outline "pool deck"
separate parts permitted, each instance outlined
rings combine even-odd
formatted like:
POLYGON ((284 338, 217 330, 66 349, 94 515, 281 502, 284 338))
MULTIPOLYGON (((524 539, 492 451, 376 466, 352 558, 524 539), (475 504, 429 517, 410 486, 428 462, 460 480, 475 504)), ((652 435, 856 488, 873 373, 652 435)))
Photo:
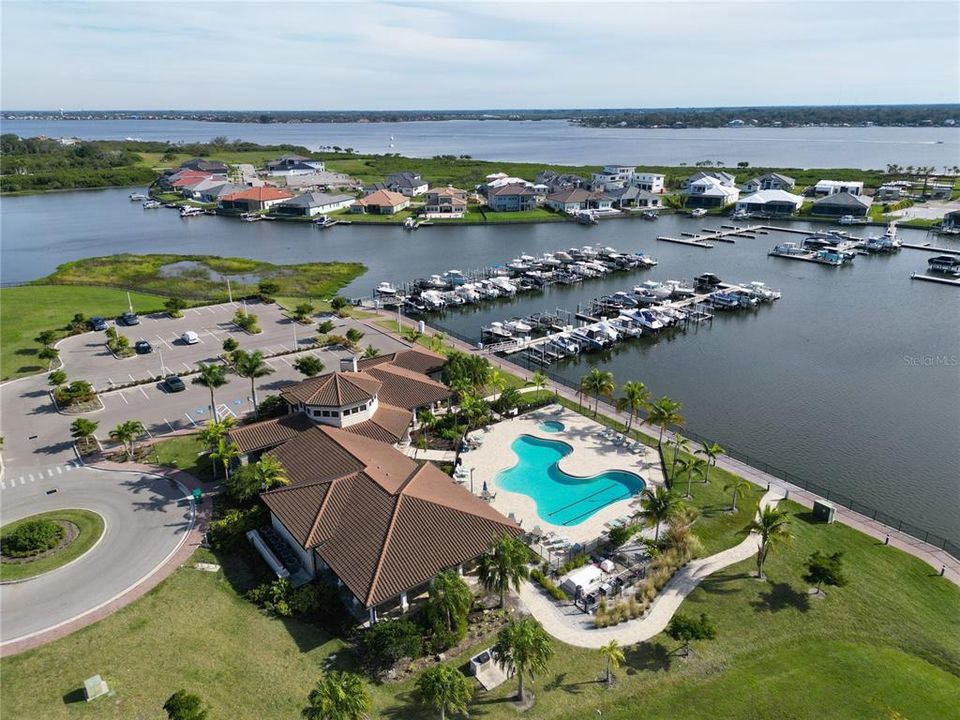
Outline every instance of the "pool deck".
POLYGON ((480 447, 462 454, 463 466, 468 470, 473 469, 474 491, 479 495, 486 480, 490 492, 496 495, 491 504, 504 515, 513 514, 526 531, 538 525, 546 532, 552 532, 572 543, 584 545, 595 540, 608 530, 607 524, 634 513, 636 498, 630 498, 612 503, 577 525, 567 526, 551 524, 542 519, 537 512, 535 500, 526 495, 505 490, 496 483, 497 474, 515 465, 518 459, 510 446, 516 438, 524 434, 547 440, 561 441, 571 446, 574 450, 559 461, 559 468, 568 475, 588 477, 612 470, 632 472, 641 477, 648 489, 664 484, 664 475, 655 449, 646 447, 642 453, 634 454, 600 435, 604 429, 602 425, 558 405, 551 405, 517 418, 492 425, 477 435, 483 440, 480 447), (547 419, 564 423, 565 429, 559 432, 544 432, 538 425, 547 419))

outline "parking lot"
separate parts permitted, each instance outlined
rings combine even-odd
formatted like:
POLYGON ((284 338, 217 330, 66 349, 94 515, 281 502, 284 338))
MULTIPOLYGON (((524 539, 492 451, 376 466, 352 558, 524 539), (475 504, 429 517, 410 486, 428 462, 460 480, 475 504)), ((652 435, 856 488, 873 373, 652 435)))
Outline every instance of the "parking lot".
POLYGON ((113 387, 172 373, 196 371, 198 362, 214 362, 222 351, 223 341, 232 337, 247 351, 261 350, 266 355, 288 352, 313 340, 317 334, 316 324, 306 325, 295 323, 275 304, 247 303, 247 311, 257 315, 262 332, 252 335, 233 323, 234 314, 243 307, 239 302, 217 305, 186 309, 182 318, 172 319, 164 313, 140 316, 140 325, 130 326, 117 325, 118 332, 129 340, 132 348, 138 340, 146 340, 152 347, 152 352, 119 359, 106 347, 106 335, 102 332, 91 332, 65 339, 59 344, 60 356, 70 379, 83 379, 92 383, 97 390, 107 390, 113 387), (186 344, 180 337, 187 331, 197 333, 196 344, 186 344))

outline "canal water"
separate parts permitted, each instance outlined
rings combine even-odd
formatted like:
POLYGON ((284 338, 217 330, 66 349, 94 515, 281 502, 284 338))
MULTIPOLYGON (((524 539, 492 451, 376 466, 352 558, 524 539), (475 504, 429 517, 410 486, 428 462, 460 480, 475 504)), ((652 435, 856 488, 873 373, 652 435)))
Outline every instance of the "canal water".
MULTIPOLYGON (((465 271, 508 261, 523 252, 533 254, 589 244, 643 251, 659 260, 657 268, 595 280, 433 318, 431 322, 477 339, 481 324, 556 308, 572 310, 596 296, 630 288, 643 280, 689 279, 702 272, 714 272, 727 282, 759 280, 783 291, 783 299, 755 311, 721 315, 710 325, 625 343, 607 356, 589 355, 550 369, 574 383, 594 365, 614 372, 617 383, 642 379, 657 396, 666 394, 683 402, 687 426, 697 433, 953 540, 960 541, 960 309, 956 288, 910 280, 911 273, 925 270, 928 253, 906 249, 895 255, 858 257, 852 267, 833 268, 768 256, 771 246, 790 237, 773 233, 705 249, 659 242, 655 237, 715 226, 717 221, 667 215, 656 222, 611 219, 591 228, 569 223, 506 226, 428 227, 412 233, 397 227, 343 226, 321 231, 309 226, 277 222, 248 223, 206 216, 184 220, 169 209, 147 211, 127 199, 128 189, 4 198, 0 276, 5 283, 30 280, 51 272, 61 262, 90 256, 127 252, 207 253, 258 258, 280 263, 322 260, 359 260, 370 269, 344 291, 351 296, 369 295, 379 281, 401 282, 454 268, 465 271)), ((901 230, 904 241, 929 242, 935 238, 920 231, 901 230)), ((958 247, 958 240, 937 239, 958 247)))
POLYGON ((564 164, 595 164, 609 162, 655 165, 691 165, 702 160, 719 161, 731 167, 742 161, 758 167, 848 168, 883 169, 889 164, 942 167, 955 165, 960 157, 960 133, 956 128, 940 127, 914 128, 870 127, 633 129, 580 127, 561 120, 511 122, 470 120, 397 123, 276 124, 207 122, 174 120, 2 120, 2 132, 28 137, 40 135, 92 139, 135 139, 181 142, 205 142, 219 136, 260 143, 294 144, 317 150, 321 146, 351 147, 362 153, 396 153, 412 157, 431 157, 439 154, 470 155, 477 159, 564 164))

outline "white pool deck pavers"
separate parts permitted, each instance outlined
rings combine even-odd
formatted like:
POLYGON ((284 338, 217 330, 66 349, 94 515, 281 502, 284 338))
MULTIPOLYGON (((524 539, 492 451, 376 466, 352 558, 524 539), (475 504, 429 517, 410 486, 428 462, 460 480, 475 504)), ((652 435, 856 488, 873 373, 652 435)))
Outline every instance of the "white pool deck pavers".
POLYGON ((533 499, 526 495, 505 490, 497 485, 496 478, 499 473, 514 466, 519 460, 510 447, 516 438, 525 434, 544 439, 565 442, 574 450, 559 461, 559 468, 570 475, 587 478, 613 469, 635 473, 642 478, 647 488, 664 484, 664 476, 656 449, 646 447, 637 455, 612 440, 600 436, 604 426, 559 405, 550 405, 517 418, 497 423, 473 435, 481 440, 480 447, 461 454, 463 466, 468 472, 473 469, 474 492, 480 494, 485 480, 490 493, 496 493, 491 504, 504 515, 513 515, 527 532, 538 526, 546 533, 553 533, 572 544, 585 545, 594 541, 608 529, 608 525, 635 513, 636 497, 615 502, 603 508, 579 524, 567 526, 551 524, 540 517, 533 499), (546 432, 540 429, 540 423, 547 420, 563 422, 565 429, 559 432, 546 432))
MULTIPOLYGON (((756 555, 759 545, 758 535, 751 534, 737 545, 708 557, 694 560, 677 572, 656 597, 644 617, 604 628, 594 628, 594 616, 580 611, 570 612, 572 604, 559 605, 532 583, 523 582, 519 594, 522 602, 533 617, 541 623, 550 635, 563 642, 573 646, 596 649, 615 639, 623 647, 646 641, 664 631, 685 598, 708 576, 756 555)), ((760 500, 760 508, 779 501, 784 495, 774 490, 767 492, 760 500)))

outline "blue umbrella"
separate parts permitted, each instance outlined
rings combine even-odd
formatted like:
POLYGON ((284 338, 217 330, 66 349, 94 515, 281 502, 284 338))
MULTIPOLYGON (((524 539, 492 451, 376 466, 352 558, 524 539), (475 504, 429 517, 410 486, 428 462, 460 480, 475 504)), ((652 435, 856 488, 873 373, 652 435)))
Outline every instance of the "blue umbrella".
POLYGON ((488 493, 488 489, 487 482, 486 479, 483 483, 482 492, 484 493, 488 493))

